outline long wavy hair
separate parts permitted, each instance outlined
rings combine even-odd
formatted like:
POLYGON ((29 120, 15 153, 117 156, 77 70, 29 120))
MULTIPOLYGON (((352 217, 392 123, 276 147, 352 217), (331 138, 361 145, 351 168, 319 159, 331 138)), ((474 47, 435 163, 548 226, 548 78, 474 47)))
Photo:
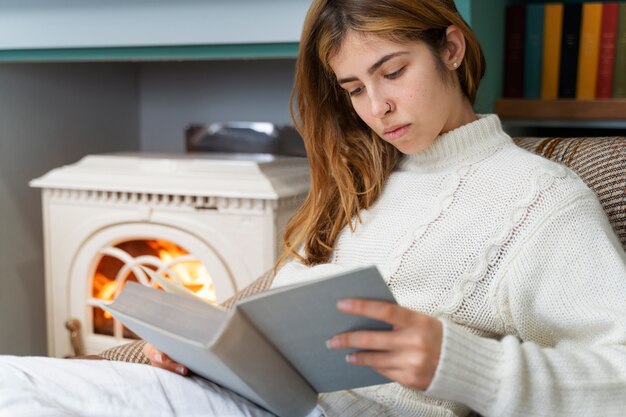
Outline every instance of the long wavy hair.
POLYGON ((296 258, 308 266, 328 262, 340 232, 348 225, 353 232, 360 219, 361 210, 369 208, 379 197, 385 183, 402 156, 396 148, 380 138, 361 120, 353 109, 348 94, 339 87, 329 62, 339 51, 343 40, 349 31, 371 34, 396 42, 421 41, 428 45, 436 58, 442 75, 448 74, 440 55, 446 44, 446 29, 451 25, 458 27, 466 38, 466 52, 462 63, 455 73, 464 94, 473 105, 485 67, 484 56, 475 35, 459 14, 452 0, 314 0, 305 19, 299 47, 294 86, 291 98, 291 114, 295 125, 304 141, 310 167, 310 190, 304 202, 288 223, 284 237, 284 249, 276 264, 276 270, 287 258, 296 258))

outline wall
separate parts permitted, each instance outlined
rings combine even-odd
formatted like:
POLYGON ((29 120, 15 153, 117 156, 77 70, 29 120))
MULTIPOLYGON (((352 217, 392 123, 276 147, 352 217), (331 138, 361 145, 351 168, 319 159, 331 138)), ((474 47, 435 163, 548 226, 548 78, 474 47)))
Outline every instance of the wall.
MULTIPOLYGON (((184 152, 183 130, 190 123, 208 123, 216 121, 269 121, 277 123, 291 123, 289 112, 289 97, 293 81, 293 69, 296 61, 292 59, 247 61, 247 60, 174 63, 170 62, 141 64, 140 70, 141 110, 141 141, 143 150, 154 152, 184 152)), ((459 11, 476 32, 487 60, 487 72, 479 91, 475 108, 480 113, 493 112, 493 101, 501 96, 504 37, 504 15, 506 0, 455 0, 459 11)))
POLYGON ((91 153, 138 149, 138 91, 135 66, 127 64, 1 64, 0 70, 0 191, 0 354, 40 355, 46 353, 46 336, 44 296, 44 271, 40 191, 29 188, 28 182, 55 167, 74 162, 85 155, 91 153))
POLYGON ((135 151, 184 153, 183 131, 188 124, 235 120, 268 121, 280 124, 289 123, 289 100, 293 78, 294 59, 259 61, 220 61, 176 63, 170 62, 134 64, 0 64, 0 203, 0 344, 0 354, 41 355, 46 353, 43 245, 40 190, 29 188, 29 181, 56 167, 76 161, 86 154, 128 150, 135 151))
POLYGON ((295 61, 291 59, 250 61, 244 60, 174 63, 143 63, 140 68, 140 87, 141 137, 142 151, 184 153, 184 129, 191 123, 207 123, 219 121, 267 121, 279 124, 291 123, 289 112, 289 100, 293 82, 295 61))

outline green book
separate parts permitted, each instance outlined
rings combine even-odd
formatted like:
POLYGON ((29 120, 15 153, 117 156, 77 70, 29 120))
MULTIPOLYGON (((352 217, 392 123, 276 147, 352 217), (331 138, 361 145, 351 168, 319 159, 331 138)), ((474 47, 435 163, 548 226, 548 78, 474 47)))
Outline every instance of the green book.
POLYGON ((617 30, 614 69, 613 92, 613 98, 626 98, 626 3, 620 1, 619 6, 618 28, 617 30))
POLYGON ((543 4, 528 4, 527 9, 525 38, 524 47, 525 45, 524 65, 524 97, 528 98, 537 99, 540 97, 541 85, 541 76, 543 43, 544 17, 544 8, 543 4))

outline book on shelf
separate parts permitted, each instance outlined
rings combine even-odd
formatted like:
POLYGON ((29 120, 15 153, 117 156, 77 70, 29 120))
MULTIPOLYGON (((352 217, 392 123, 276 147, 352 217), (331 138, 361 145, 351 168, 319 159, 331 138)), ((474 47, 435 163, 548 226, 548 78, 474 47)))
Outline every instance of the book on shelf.
POLYGON ((602 17, 600 35, 596 92, 596 98, 601 99, 608 99, 612 97, 613 74, 615 56, 615 51, 619 6, 618 2, 607 2, 602 4, 602 17))
POLYGON ((591 100, 596 98, 596 88, 601 29, 602 15, 602 3, 584 3, 582 6, 582 19, 580 29, 580 43, 578 61, 578 71, 576 89, 576 98, 583 100, 591 100))
POLYGON ((616 35, 615 58, 613 73, 613 87, 612 96, 615 98, 626 98, 626 3, 620 1, 619 6, 618 27, 616 35))
POLYGON ((167 291, 163 291, 129 281, 113 303, 101 306, 133 332, 197 374, 227 388, 278 415, 299 417, 307 415, 316 405, 318 393, 382 384, 390 381, 368 367, 350 365, 345 360, 345 355, 354 350, 329 350, 324 343, 338 333, 363 329, 390 330, 389 324, 359 316, 345 314, 336 309, 337 301, 344 298, 362 298, 396 302, 376 267, 371 266, 303 283, 279 287, 247 298, 228 310, 207 303, 180 286, 148 269, 146 273, 167 291))
POLYGON ((507 28, 505 35, 504 90, 504 96, 510 98, 519 98, 523 96, 524 66, 524 43, 526 23, 525 24, 526 5, 509 5, 506 9, 506 19, 505 23, 507 28))
POLYGON ((526 10, 526 25, 524 43, 524 76, 523 85, 525 98, 539 99, 541 91, 541 76, 542 54, 543 35, 544 25, 544 4, 528 4, 526 10))
POLYGON ((558 98, 576 98, 576 88, 578 68, 578 62, 581 20, 582 14, 582 8, 580 3, 563 4, 563 9, 561 45, 561 53, 559 69, 559 81, 558 98))
POLYGON ((557 3, 545 4, 544 13, 543 50, 542 57, 541 99, 549 100, 558 98, 561 48, 561 44, 563 23, 563 4, 557 3))

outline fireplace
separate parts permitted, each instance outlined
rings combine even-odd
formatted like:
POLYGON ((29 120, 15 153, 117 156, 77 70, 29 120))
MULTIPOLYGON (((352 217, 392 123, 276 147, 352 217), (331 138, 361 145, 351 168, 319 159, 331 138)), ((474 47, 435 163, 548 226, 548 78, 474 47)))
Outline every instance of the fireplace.
POLYGON ((271 267, 277 256, 284 226, 308 190, 308 166, 305 158, 276 156, 264 154, 151 155, 141 154, 88 155, 75 164, 58 168, 31 182, 32 186, 42 188, 45 256, 48 354, 57 357, 74 355, 78 349, 90 355, 132 339, 134 335, 100 308, 99 303, 112 301, 128 280, 157 287, 142 269, 147 267, 159 272, 210 302, 220 303, 271 267), (80 328, 80 340, 70 338, 69 323, 80 328))

